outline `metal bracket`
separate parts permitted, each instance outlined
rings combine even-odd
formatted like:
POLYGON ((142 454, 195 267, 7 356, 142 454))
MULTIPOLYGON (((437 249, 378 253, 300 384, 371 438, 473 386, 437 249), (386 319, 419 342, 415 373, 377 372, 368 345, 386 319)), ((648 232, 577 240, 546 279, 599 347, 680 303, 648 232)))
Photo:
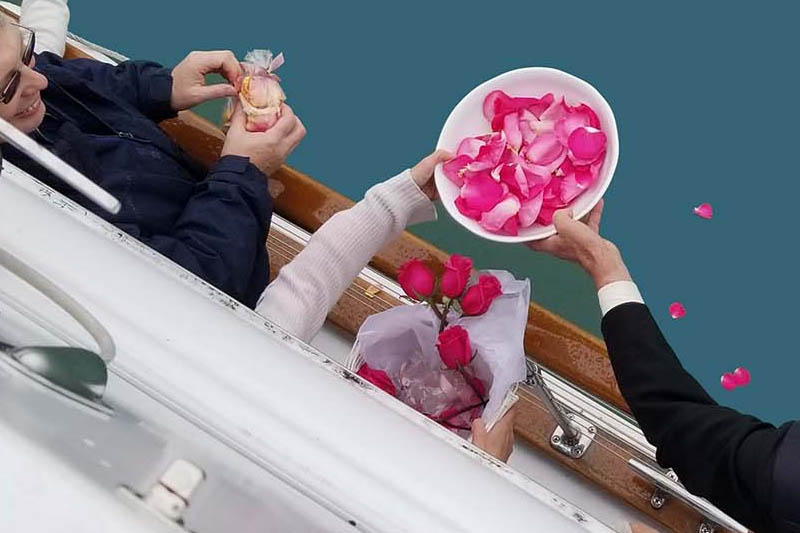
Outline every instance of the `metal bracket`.
POLYGON ((673 497, 697 511, 703 518, 698 527, 698 533, 714 533, 719 526, 738 533, 748 533, 748 529, 725 514, 707 501, 692 494, 681 485, 673 471, 661 472, 634 458, 630 458, 627 463, 634 471, 656 487, 650 499, 651 506, 656 509, 662 508, 666 502, 668 497, 673 497))
POLYGON ((589 422, 572 413, 567 413, 556 402, 551 391, 545 382, 540 368, 536 363, 527 358, 526 363, 527 370, 526 385, 538 388, 541 392, 541 396, 551 414, 556 422, 557 426, 550 439, 551 445, 560 452, 574 459, 582 457, 592 442, 597 429, 589 422))
POLYGON ((566 436, 563 428, 559 425, 556 426, 555 430, 550 439, 551 444, 555 449, 568 456, 574 459, 578 459, 582 457, 592 442, 596 433, 595 427, 585 420, 578 417, 574 413, 570 413, 565 415, 569 422, 571 427, 574 428, 577 435, 570 439, 566 436), (580 427, 586 427, 586 431, 582 431, 580 427))

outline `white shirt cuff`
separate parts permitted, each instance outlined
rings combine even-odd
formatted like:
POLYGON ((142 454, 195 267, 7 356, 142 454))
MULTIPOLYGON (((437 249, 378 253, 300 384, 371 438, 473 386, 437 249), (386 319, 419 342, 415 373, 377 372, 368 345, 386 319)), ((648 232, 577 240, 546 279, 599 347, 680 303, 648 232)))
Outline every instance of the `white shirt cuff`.
POLYGON ((598 298, 603 317, 613 308, 623 304, 632 302, 639 303, 645 303, 635 283, 631 281, 617 281, 608 284, 600 288, 598 292, 598 298))

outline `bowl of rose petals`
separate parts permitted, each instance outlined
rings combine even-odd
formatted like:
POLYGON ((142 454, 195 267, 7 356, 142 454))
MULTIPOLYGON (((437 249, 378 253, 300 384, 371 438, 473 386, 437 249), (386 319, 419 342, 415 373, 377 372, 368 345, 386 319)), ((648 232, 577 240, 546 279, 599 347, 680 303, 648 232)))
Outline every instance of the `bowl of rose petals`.
POLYGON ((582 218, 600 200, 610 183, 617 165, 619 145, 615 118, 609 105, 599 92, 585 81, 554 68, 532 67, 506 72, 476 87, 457 104, 445 122, 437 147, 452 152, 455 157, 436 168, 435 178, 437 189, 446 209, 455 220, 480 237, 502 242, 522 242, 545 238, 556 233, 551 219, 556 210, 569 208, 575 218, 582 218))

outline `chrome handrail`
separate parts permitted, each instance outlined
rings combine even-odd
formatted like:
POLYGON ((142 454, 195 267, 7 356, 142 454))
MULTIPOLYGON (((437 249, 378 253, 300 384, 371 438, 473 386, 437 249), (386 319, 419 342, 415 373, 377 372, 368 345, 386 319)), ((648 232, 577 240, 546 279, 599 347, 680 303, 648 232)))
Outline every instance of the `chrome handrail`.
POLYGON ((116 198, 69 165, 8 122, 0 117, 0 137, 23 152, 29 157, 50 171, 57 177, 64 181, 85 196, 91 201, 109 213, 116 214, 120 211, 121 204, 116 198))

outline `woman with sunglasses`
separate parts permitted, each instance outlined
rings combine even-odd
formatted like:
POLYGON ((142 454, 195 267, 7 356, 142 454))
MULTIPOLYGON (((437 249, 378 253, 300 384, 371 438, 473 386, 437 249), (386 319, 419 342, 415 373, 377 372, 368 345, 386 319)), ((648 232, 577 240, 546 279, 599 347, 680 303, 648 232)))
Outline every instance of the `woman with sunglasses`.
MULTIPOLYGON (((306 129, 287 105, 278 123, 266 133, 250 133, 242 127, 229 130, 219 161, 206 170, 188 156, 157 126, 159 122, 205 101, 235 95, 234 82, 242 70, 232 52, 194 52, 172 70, 146 61, 128 61, 115 66, 88 59, 65 60, 52 53, 35 54, 36 34, 31 29, 11 23, 0 17, 0 117, 14 125, 117 197, 123 205, 120 213, 110 218, 87 202, 84 206, 252 308, 268 282, 268 263, 264 246, 273 207, 266 185, 266 175, 277 169, 304 137, 306 129), (205 75, 214 71, 223 75, 229 83, 205 85, 205 75)), ((85 200, 14 148, 4 144, 2 157, 81 204, 85 200)))

